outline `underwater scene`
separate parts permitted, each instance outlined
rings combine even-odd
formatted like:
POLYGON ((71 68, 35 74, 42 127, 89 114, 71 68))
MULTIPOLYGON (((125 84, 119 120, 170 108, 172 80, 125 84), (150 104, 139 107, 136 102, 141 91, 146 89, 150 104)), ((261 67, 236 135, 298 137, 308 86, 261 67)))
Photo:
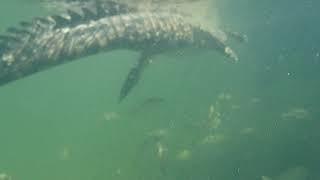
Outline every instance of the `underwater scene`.
POLYGON ((315 0, 106 0, 1 0, 0 5, 0 180, 320 180, 320 174, 320 56, 320 36, 319 13, 320 1, 315 0))

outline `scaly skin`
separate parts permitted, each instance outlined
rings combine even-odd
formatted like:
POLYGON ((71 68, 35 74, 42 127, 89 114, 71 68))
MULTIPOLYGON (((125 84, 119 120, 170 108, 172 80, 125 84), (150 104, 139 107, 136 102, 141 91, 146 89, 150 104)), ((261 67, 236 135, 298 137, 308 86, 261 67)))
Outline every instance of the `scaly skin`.
MULTIPOLYGON (((69 25, 65 22, 56 23, 60 18, 49 17, 43 20, 34 21, 37 26, 33 25, 29 28, 29 33, 25 33, 8 40, 3 40, 0 50, 0 85, 16 80, 57 65, 101 52, 110 51, 116 49, 127 49, 142 52, 144 59, 156 54, 170 50, 190 47, 215 50, 219 51, 235 60, 238 60, 232 50, 216 37, 208 31, 204 30, 185 21, 181 15, 167 12, 148 12, 144 13, 129 13, 102 17, 95 20, 86 21, 82 24, 80 19, 76 24, 69 25), (61 26, 57 25, 64 24, 61 26)), ((122 98, 126 96, 128 92, 125 92, 122 98)), ((75 18, 72 16, 70 22, 75 18)), ((63 19, 70 19, 70 16, 63 19)), ((135 82, 130 86, 135 86, 135 82)), ((132 87, 125 91, 129 91, 132 87)))

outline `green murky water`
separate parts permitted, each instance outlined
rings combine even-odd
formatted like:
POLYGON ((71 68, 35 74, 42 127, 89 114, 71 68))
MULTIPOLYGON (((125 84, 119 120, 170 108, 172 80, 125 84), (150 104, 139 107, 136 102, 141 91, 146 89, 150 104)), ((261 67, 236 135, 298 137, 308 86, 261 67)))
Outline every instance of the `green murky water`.
MULTIPOLYGON (((320 178, 319 140, 320 90, 319 69, 320 65, 319 32, 318 20, 320 15, 317 8, 320 4, 316 0, 302 1, 295 0, 267 1, 244 0, 235 2, 231 0, 217 0, 221 23, 235 30, 246 33, 250 39, 247 44, 230 44, 240 55, 240 62, 236 64, 227 63, 224 58, 212 52, 198 54, 156 57, 153 63, 146 71, 142 80, 125 101, 120 104, 116 103, 123 80, 139 55, 128 51, 119 51, 88 57, 81 60, 51 69, 9 84, 0 88, 0 180, 75 180, 99 180, 103 179, 116 180, 234 180, 266 180, 270 179, 283 180, 315 180, 320 178)), ((8 27, 33 17, 45 15, 45 11, 36 1, 4 0, 0 2, 0 28, 2 32, 8 27)))

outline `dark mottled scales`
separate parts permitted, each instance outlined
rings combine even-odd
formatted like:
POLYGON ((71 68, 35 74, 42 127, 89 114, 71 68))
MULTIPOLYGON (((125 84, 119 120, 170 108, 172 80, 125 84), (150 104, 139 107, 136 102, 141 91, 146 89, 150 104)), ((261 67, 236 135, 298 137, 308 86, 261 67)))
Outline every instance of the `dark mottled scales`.
MULTIPOLYGON (((16 36, 20 38, 15 40, 16 37, 4 36, 0 36, 0 84, 4 84, 11 81, 24 77, 52 66, 77 59, 103 51, 108 51, 116 49, 128 49, 142 52, 142 55, 137 66, 132 69, 129 75, 134 75, 127 78, 121 91, 121 98, 124 98, 128 93, 136 84, 140 77, 141 72, 148 63, 147 59, 152 55, 166 51, 186 47, 203 48, 208 49, 217 50, 232 58, 236 59, 235 54, 216 37, 211 33, 189 23, 184 21, 183 17, 178 14, 166 13, 128 13, 115 15, 121 10, 113 8, 127 8, 120 6, 113 6, 109 11, 115 14, 97 18, 102 15, 95 14, 89 10, 84 10, 82 15, 69 11, 68 16, 53 16, 43 19, 36 19, 31 23, 20 23, 28 29, 29 34, 25 33, 24 36, 16 36), (95 20, 88 18, 95 15, 95 20)), ((21 35, 20 30, 12 29, 11 30, 21 35)))

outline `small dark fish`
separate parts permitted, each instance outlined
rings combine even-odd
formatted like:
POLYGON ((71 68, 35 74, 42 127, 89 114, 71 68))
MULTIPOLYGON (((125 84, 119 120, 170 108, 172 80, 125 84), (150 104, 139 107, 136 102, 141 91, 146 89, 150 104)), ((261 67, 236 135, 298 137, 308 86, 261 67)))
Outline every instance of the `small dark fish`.
POLYGON ((152 97, 145 99, 141 104, 140 108, 141 107, 145 107, 154 105, 159 104, 165 102, 165 99, 161 97, 152 97))
POLYGON ((144 100, 137 104, 129 110, 129 114, 135 115, 139 114, 143 112, 151 111, 162 105, 166 100, 165 98, 159 97, 151 97, 144 99, 144 100))

